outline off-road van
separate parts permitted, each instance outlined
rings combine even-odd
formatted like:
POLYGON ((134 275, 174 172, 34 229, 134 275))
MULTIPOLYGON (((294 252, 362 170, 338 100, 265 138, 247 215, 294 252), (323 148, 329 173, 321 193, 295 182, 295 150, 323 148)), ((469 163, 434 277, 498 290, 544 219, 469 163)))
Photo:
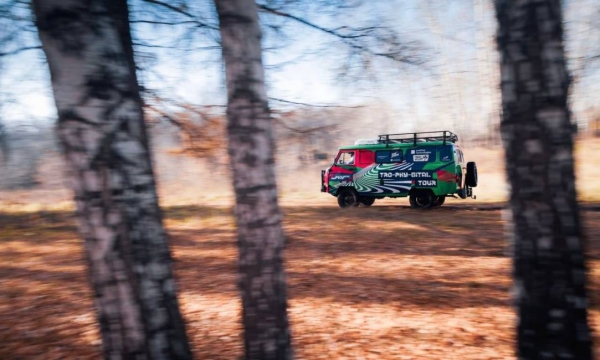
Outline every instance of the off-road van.
POLYGON ((377 139, 359 140, 353 145, 340 148, 331 166, 321 172, 321 191, 337 197, 339 207, 370 206, 378 199, 389 197, 408 197, 412 208, 426 209, 441 206, 447 196, 465 199, 469 197, 475 198, 472 189, 477 186, 477 171, 475 162, 466 163, 462 152, 457 144, 458 136, 448 130, 447 131, 425 132, 379 135, 377 139))

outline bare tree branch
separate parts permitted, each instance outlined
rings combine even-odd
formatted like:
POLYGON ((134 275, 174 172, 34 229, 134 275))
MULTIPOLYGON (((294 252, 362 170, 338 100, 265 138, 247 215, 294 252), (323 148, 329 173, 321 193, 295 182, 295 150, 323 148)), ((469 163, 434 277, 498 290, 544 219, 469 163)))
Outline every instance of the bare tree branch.
MULTIPOLYGON (((133 44, 134 46, 139 47, 149 48, 170 49, 177 49, 177 46, 173 45, 172 46, 162 45, 156 45, 138 41, 133 44)), ((207 50, 220 50, 220 46, 206 46, 202 47, 197 47, 190 49, 186 49, 186 51, 207 50)))
POLYGON ((275 101, 278 102, 291 104, 304 106, 308 107, 329 108, 360 108, 364 106, 352 106, 330 105, 324 105, 305 103, 292 101, 278 98, 271 97, 267 98, 271 101, 275 101))
POLYGON ((149 20, 131 20, 130 23, 134 24, 141 23, 159 25, 166 25, 173 26, 191 24, 197 24, 197 21, 191 20, 186 21, 170 22, 165 21, 149 20))
POLYGON ((24 47, 20 48, 10 51, 2 53, 0 53, 0 57, 9 56, 15 55, 25 51, 34 50, 40 50, 42 49, 41 46, 27 46, 29 47, 24 47))
POLYGON ((197 16, 181 8, 159 0, 143 0, 144 2, 160 6, 180 14, 194 20, 192 22, 196 23, 198 27, 202 27, 214 30, 218 30, 218 26, 210 24, 204 22, 199 20, 197 16))
POLYGON ((320 31, 330 34, 339 38, 346 39, 351 38, 350 36, 342 34, 338 32, 341 28, 334 29, 330 29, 317 25, 302 18, 262 4, 258 4, 258 8, 269 13, 280 16, 292 19, 307 26, 320 31))
POLYGON ((396 37, 388 28, 376 26, 360 28, 356 28, 345 26, 334 28, 329 28, 321 26, 300 17, 263 4, 258 4, 259 9, 265 12, 275 15, 291 19, 302 24, 314 29, 336 37, 352 49, 360 53, 387 58, 394 61, 411 65, 420 65, 424 62, 417 56, 414 53, 417 48, 414 44, 400 42, 396 37), (372 48, 373 45, 390 49, 387 51, 377 51, 372 48), (369 41, 376 43, 369 45, 369 41))
MULTIPOLYGON (((198 108, 208 109, 215 108, 226 108, 226 105, 214 104, 193 106, 189 105, 186 101, 182 100, 178 100, 170 98, 166 98, 160 95, 158 91, 148 88, 139 89, 141 90, 143 96, 147 97, 150 96, 152 100, 156 101, 160 103, 164 103, 168 104, 172 106, 183 108, 189 110, 189 109, 198 108)), ((147 101, 144 106, 148 106, 147 101)))
POLYGON ((181 8, 162 1, 156 0, 142 0, 145 2, 161 6, 186 16, 190 18, 195 18, 195 16, 185 10, 181 8))
POLYGON ((293 133, 303 134, 307 134, 327 129, 329 129, 337 127, 337 124, 328 125, 309 128, 303 129, 293 127, 288 125, 280 118, 276 117, 272 117, 274 121, 275 121, 281 126, 286 129, 295 132, 293 133))

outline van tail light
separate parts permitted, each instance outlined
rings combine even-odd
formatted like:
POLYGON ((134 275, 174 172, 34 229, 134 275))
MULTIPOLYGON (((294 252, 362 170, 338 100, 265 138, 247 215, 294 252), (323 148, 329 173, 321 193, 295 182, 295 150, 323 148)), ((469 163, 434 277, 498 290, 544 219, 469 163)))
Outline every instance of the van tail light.
POLYGON ((444 170, 438 170, 436 173, 439 181, 444 182, 458 182, 459 177, 460 176, 444 170))

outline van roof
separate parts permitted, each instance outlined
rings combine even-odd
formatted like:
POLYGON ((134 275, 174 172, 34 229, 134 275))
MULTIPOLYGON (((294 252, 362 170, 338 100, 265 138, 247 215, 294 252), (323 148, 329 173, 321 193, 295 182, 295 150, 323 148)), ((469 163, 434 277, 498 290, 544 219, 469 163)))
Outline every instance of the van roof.
MULTIPOLYGON (((413 148, 415 147, 414 143, 391 143, 389 144, 382 143, 378 144, 363 144, 340 147, 339 150, 358 150, 362 149, 369 150, 377 150, 394 149, 403 148, 401 149, 413 148)), ((417 142, 416 147, 429 146, 443 146, 445 142, 441 141, 425 141, 423 142, 417 142)), ((450 142, 446 142, 445 146, 457 145, 450 142)))
POLYGON ((378 139, 368 140, 359 140, 353 145, 340 148, 341 150, 362 149, 382 149, 391 147, 396 148, 407 148, 419 146, 434 146, 454 144, 458 141, 458 136, 450 131, 445 130, 441 131, 419 132, 408 133, 386 134, 378 135, 378 139))

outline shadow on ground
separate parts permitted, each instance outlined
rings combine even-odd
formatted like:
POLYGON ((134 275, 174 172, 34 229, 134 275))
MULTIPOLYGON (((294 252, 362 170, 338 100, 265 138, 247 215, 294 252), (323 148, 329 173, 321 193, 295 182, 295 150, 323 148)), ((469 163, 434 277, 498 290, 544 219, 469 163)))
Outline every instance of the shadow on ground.
MULTIPOLYGON (((382 306, 418 312, 435 311, 446 313, 462 309, 510 308, 510 259, 501 212, 496 210, 480 211, 450 207, 427 211, 415 211, 403 206, 377 206, 345 210, 332 207, 305 207, 283 207, 286 236, 286 262, 291 303, 338 304, 355 308, 382 306)), ((98 358, 100 354, 91 293, 88 285, 81 240, 77 237, 73 215, 63 212, 21 213, 0 213, 0 359, 51 359, 68 358, 75 354, 80 358, 98 358)), ((236 285, 236 247, 234 222, 230 208, 189 206, 167 208, 164 212, 174 256, 179 289, 205 305, 193 311, 194 301, 188 300, 183 308, 197 358, 231 359, 240 351, 239 320, 236 315, 225 318, 232 324, 228 334, 216 336, 224 325, 210 319, 222 312, 218 304, 223 301, 233 304, 235 314, 238 305, 236 285)), ((594 221, 594 213, 584 212, 591 258, 600 259, 600 224, 594 221)), ((592 299, 597 310, 598 284, 592 278, 592 299)), ((295 335, 322 330, 294 328, 295 335)))

